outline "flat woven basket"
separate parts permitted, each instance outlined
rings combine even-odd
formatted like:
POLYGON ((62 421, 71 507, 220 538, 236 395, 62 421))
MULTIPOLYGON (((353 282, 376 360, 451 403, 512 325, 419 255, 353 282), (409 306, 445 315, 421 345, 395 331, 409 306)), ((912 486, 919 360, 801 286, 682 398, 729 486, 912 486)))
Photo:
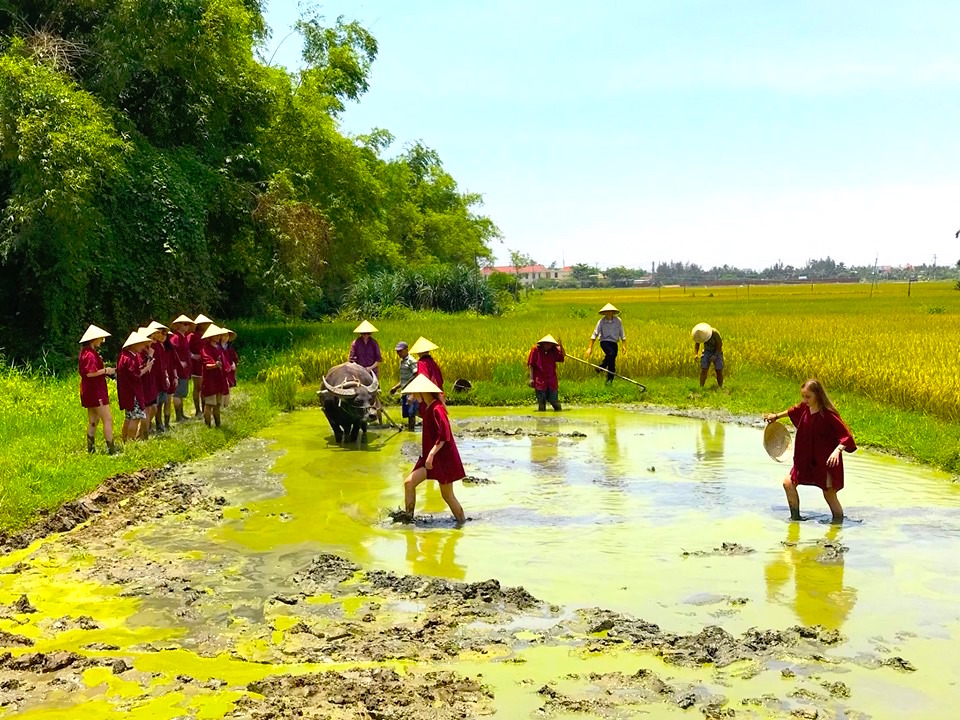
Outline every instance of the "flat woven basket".
POLYGON ((775 420, 774 422, 768 423, 764 431, 763 440, 764 448, 769 456, 778 462, 782 462, 788 454, 791 444, 791 436, 785 425, 775 420))

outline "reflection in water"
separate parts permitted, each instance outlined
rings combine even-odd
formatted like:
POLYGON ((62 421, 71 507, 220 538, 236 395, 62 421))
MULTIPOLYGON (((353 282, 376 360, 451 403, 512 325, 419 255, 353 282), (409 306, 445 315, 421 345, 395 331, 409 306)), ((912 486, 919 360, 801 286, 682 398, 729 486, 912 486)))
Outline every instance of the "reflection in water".
POLYGON ((545 417, 536 419, 535 430, 545 435, 530 437, 530 459, 532 468, 535 473, 552 476, 563 475, 562 462, 559 456, 559 440, 560 424, 558 418, 545 417))
POLYGON ((406 558, 411 572, 415 574, 463 580, 466 574, 466 568, 455 561, 455 546, 464 534, 460 531, 431 531, 418 533, 411 530, 406 532, 406 558))
POLYGON ((696 450, 694 456, 696 463, 694 477, 698 482, 697 493, 708 508, 725 505, 729 502, 726 490, 726 482, 724 461, 725 445, 725 426, 722 422, 703 420, 700 426, 700 431, 696 438, 696 450))
POLYGON ((765 567, 768 600, 789 606, 804 625, 822 625, 833 630, 842 626, 856 603, 858 592, 853 588, 843 586, 844 559, 837 542, 840 526, 832 524, 821 542, 806 547, 799 546, 800 523, 790 522, 783 551, 765 567), (794 582, 794 591, 792 599, 787 587, 792 573, 794 582))

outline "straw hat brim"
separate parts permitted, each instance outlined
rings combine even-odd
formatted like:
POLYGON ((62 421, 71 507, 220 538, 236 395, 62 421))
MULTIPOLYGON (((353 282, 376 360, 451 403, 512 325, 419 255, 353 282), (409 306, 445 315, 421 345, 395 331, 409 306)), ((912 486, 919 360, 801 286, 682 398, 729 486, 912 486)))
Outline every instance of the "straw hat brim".
POLYGON ((710 338, 714 331, 714 329, 708 323, 700 323, 695 325, 691 332, 694 342, 701 343, 706 342, 710 338))
POLYGON ((157 321, 152 321, 147 327, 151 332, 162 331, 169 332, 170 328, 162 324, 157 321))
POLYGON ((549 334, 537 341, 537 344, 550 343, 548 344, 559 345, 559 342, 551 335, 549 334))
POLYGON ((619 314, 621 311, 613 305, 608 302, 605 306, 598 311, 599 314, 602 314, 606 312, 613 312, 619 314))
POLYGON ((91 324, 87 329, 79 341, 80 345, 81 344, 97 339, 111 337, 110 333, 97 326, 91 324))
POLYGON ((209 318, 203 314, 199 314, 196 319, 192 321, 194 325, 207 324, 211 324, 214 322, 209 318))
POLYGON ((377 328, 368 321, 364 320, 363 322, 354 329, 353 333, 358 334, 375 333, 379 332, 377 328))
POLYGON ((764 431, 763 441, 764 449, 771 458, 781 463, 786 455, 787 455, 791 445, 791 437, 787 428, 781 422, 774 422, 768 423, 764 431))
POLYGON ((410 353, 415 354, 424 354, 440 348, 437 345, 423 337, 420 337, 409 350, 410 353))
POLYGON ((213 324, 212 323, 203 334, 201 339, 211 339, 215 337, 219 337, 227 334, 226 330, 213 324))
POLYGON ((402 390, 403 394, 434 393, 439 394, 443 391, 426 376, 418 373, 402 390))
POLYGON ((152 340, 148 337, 144 336, 135 330, 128 337, 122 346, 124 349, 143 344, 151 344, 152 340))
POLYGON ((196 325, 193 319, 182 314, 171 322, 171 325, 182 324, 196 325))

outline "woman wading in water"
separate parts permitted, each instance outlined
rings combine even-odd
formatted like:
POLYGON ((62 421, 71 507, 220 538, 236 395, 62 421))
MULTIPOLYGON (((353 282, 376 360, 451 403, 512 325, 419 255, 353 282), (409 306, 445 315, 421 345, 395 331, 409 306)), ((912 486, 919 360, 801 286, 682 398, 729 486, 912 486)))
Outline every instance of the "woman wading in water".
POLYGON ((772 423, 783 417, 788 417, 797 429, 794 448, 794 464, 789 475, 784 479, 783 484, 790 510, 791 520, 801 520, 799 494, 796 485, 810 485, 819 487, 831 511, 833 522, 841 523, 845 515, 836 493, 844 487, 844 473, 841 452, 853 452, 857 449, 852 435, 828 397, 821 383, 815 379, 809 379, 801 387, 801 403, 785 411, 766 415, 766 423, 772 423))
POLYGON ((404 481, 404 520, 412 521, 415 507, 417 486, 429 478, 439 482, 442 497, 459 523, 465 522, 465 514, 454 493, 453 483, 466 475, 452 433, 446 408, 441 399, 441 388, 424 375, 417 375, 401 392, 419 402, 423 420, 422 439, 422 452, 414 468, 404 481))

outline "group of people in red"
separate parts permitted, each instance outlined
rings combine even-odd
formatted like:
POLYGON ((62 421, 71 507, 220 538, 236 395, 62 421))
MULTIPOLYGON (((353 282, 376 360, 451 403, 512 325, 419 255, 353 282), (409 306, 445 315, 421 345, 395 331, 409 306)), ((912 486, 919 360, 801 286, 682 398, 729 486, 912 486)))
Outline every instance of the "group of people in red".
POLYGON ((159 434, 169 431, 172 414, 178 422, 186 421, 184 402, 192 390, 195 417, 202 417, 208 426, 221 425, 221 408, 229 404, 230 389, 236 385, 237 352, 232 344, 237 335, 227 328, 217 326, 210 318, 201 314, 194 319, 181 314, 168 327, 155 321, 130 333, 124 342, 115 368, 105 365, 99 349, 111 333, 91 324, 80 340, 79 366, 81 404, 88 412, 87 451, 94 453, 97 426, 102 424, 104 437, 110 455, 118 451, 113 435, 113 422, 106 379, 113 378, 117 380, 117 402, 124 415, 121 437, 124 442, 147 438, 152 431, 159 434))

